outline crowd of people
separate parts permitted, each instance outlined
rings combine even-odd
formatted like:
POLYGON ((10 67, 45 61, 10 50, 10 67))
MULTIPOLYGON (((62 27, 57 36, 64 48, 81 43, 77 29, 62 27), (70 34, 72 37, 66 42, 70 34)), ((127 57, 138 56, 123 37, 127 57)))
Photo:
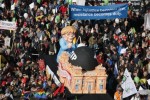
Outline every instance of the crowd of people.
MULTIPOLYGON (((103 65, 106 69, 107 75, 108 75, 107 82, 107 93, 111 95, 112 97, 119 92, 119 98, 122 93, 121 83, 123 76, 124 70, 127 68, 129 71, 136 86, 137 90, 138 90, 140 86, 144 89, 149 89, 149 85, 147 81, 150 77, 150 30, 144 29, 144 16, 146 13, 150 13, 150 9, 146 6, 149 3, 144 3, 144 5, 141 5, 141 9, 137 12, 132 11, 132 4, 129 4, 128 18, 112 20, 113 19, 99 20, 69 20, 68 5, 71 4, 76 4, 71 2, 62 0, 20 0, 2 0, 2 4, 6 4, 0 8, 0 20, 7 21, 16 22, 17 28, 15 31, 9 30, 0 30, 0 51, 1 55, 0 76, 0 99, 8 100, 8 98, 13 100, 15 98, 30 99, 31 97, 45 100, 48 99, 53 98, 52 94, 57 87, 53 82, 51 78, 47 78, 46 75, 45 68, 40 68, 39 60, 40 61, 39 55, 57 55, 59 48, 59 40, 61 36, 60 33, 62 28, 68 25, 74 26, 77 30, 76 34, 76 38, 80 37, 81 38, 78 44, 83 43, 90 48, 92 48, 95 52, 98 63, 103 65), (6 46, 4 42, 6 38, 11 38, 10 46, 6 46), (12 11, 11 6, 14 4, 15 1, 15 7, 12 11), (34 7, 28 6, 34 2, 34 7), (116 65, 118 69, 116 72, 115 67, 116 65), (121 50, 124 49, 124 52, 121 50)), ((93 4, 87 1, 86 5, 102 5, 97 2, 93 4)), ((142 99, 148 96, 141 96, 142 100, 149 100, 147 99, 142 99)), ((130 99, 138 94, 137 94, 126 99, 130 99)), ((122 99, 117 99, 115 100, 120 100, 122 99)))

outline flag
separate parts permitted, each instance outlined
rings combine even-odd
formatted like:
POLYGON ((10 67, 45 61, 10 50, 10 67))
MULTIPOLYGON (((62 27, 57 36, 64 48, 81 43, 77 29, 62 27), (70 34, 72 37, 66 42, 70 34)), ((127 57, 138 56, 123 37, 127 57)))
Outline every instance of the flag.
POLYGON ((59 86, 61 84, 57 77, 56 76, 53 72, 49 67, 47 64, 46 68, 46 72, 47 74, 48 72, 49 76, 50 74, 53 79, 56 85, 59 86))
POLYGON ((38 99, 47 99, 47 97, 46 92, 42 89, 40 90, 38 90, 34 95, 35 98, 38 99))
POLYGON ((126 50, 126 48, 122 48, 120 52, 120 54, 122 54, 126 53, 127 48, 126 50))
POLYGON ((22 93, 22 97, 23 95, 24 99, 29 99, 30 93, 32 92, 28 91, 24 91, 23 89, 22 93))
POLYGON ((11 4, 11 10, 14 10, 15 8, 15 2, 12 6, 11 4))
POLYGON ((64 84, 63 84, 55 91, 54 91, 53 95, 54 97, 57 96, 58 93, 62 94, 63 92, 64 94, 64 84))
POLYGON ((150 86, 150 79, 147 80, 147 81, 150 86))
POLYGON ((29 5, 30 9, 33 9, 34 7, 34 2, 29 5))
POLYGON ((144 90, 140 85, 139 90, 139 91, 144 90))
POLYGON ((39 40, 42 41, 43 40, 43 36, 41 35, 39 40))
POLYGON ((10 98, 13 100, 14 100, 13 96, 14 95, 10 94, 10 98))
POLYGON ((64 88, 65 90, 64 85, 64 84, 61 85, 60 93, 64 93, 64 88))
POLYGON ((130 74, 129 73, 127 69, 127 67, 125 70, 121 84, 121 86, 123 89, 123 98, 129 97, 130 96, 138 92, 137 91, 137 90, 133 81, 130 74))
POLYGON ((114 69, 114 74, 116 78, 118 75, 118 68, 117 63, 116 61, 114 69))

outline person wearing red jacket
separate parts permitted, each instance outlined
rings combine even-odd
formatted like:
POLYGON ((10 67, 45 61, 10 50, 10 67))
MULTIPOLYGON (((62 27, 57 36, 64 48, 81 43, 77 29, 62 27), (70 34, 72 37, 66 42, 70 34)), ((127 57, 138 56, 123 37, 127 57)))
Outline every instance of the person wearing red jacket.
POLYGON ((66 5, 62 4, 62 5, 59 10, 63 16, 66 14, 67 14, 67 9, 68 9, 66 5))
POLYGON ((97 58, 96 56, 98 64, 103 64, 104 63, 103 54, 101 51, 97 56, 97 58))

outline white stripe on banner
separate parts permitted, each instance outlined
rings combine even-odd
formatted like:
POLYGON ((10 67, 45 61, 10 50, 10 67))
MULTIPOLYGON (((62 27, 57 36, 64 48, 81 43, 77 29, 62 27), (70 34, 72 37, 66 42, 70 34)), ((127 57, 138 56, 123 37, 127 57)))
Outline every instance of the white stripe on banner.
POLYGON ((49 67, 50 66, 46 65, 46 71, 50 74, 54 81, 57 86, 60 86, 62 84, 60 82, 56 76, 53 72, 49 67))

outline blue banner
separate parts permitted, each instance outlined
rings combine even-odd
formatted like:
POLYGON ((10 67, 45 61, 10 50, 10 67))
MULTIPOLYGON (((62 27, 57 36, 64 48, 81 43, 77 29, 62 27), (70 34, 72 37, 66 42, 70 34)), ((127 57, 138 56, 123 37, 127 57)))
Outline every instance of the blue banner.
POLYGON ((82 20, 97 19, 108 19, 123 18, 127 18, 128 4, 112 4, 114 5, 102 6, 85 6, 73 5, 69 5, 69 20, 82 20))

